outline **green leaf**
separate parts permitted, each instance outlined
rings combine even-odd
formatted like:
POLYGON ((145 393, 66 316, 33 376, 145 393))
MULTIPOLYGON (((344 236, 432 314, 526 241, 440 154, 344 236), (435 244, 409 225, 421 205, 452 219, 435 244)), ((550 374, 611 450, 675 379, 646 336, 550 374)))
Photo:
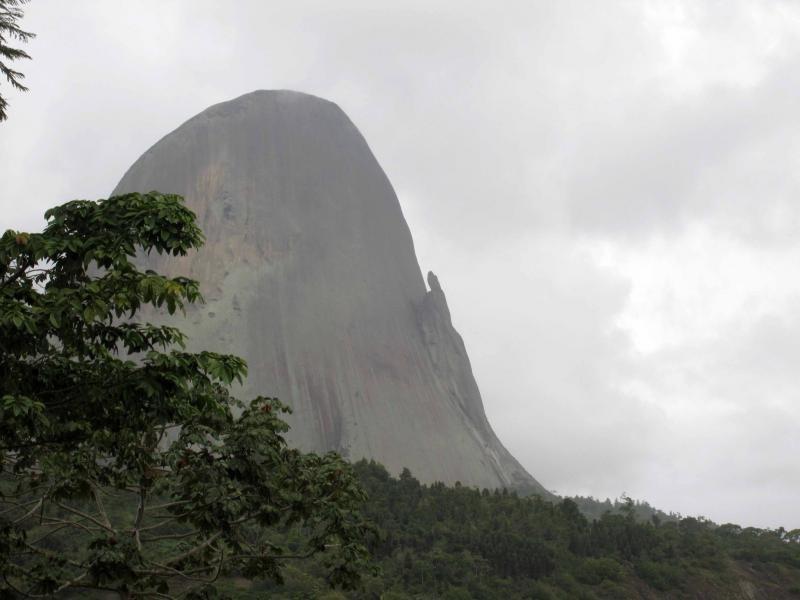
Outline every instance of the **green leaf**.
MULTIPOLYGON (((349 468, 331 456, 321 457, 290 448, 283 437, 289 426, 280 417, 288 409, 275 399, 260 398, 247 405, 231 395, 231 382, 242 382, 248 368, 241 358, 204 351, 192 353, 180 349, 185 337, 177 328, 141 322, 141 307, 165 305, 169 313, 202 299, 198 283, 185 277, 167 278, 154 271, 140 269, 130 258, 153 251, 177 256, 201 245, 203 236, 180 197, 155 193, 128 194, 95 202, 80 199, 48 210, 45 232, 27 235, 22 245, 13 231, 0 237, 0 274, 24 261, 37 261, 30 268, 46 266, 47 276, 38 283, 22 274, 9 292, 0 288, 0 461, 13 456, 0 480, 0 517, 17 519, 14 528, 0 526, 0 566, 25 589, 46 596, 83 572, 90 573, 80 584, 143 597, 168 591, 168 581, 211 576, 221 564, 224 572, 239 570, 280 581, 282 566, 274 558, 288 546, 273 541, 274 527, 298 526, 303 533, 292 540, 293 550, 323 551, 328 539, 354 540, 338 556, 336 569, 353 575, 344 581, 355 582, 355 566, 364 553, 359 528, 348 520, 349 511, 363 501, 363 494, 349 468), (151 544, 146 538, 160 533, 157 526, 137 540, 131 531, 138 515, 137 492, 146 496, 145 506, 172 506, 163 510, 175 517, 164 530, 179 531, 182 537, 151 544), (139 575, 138 569, 166 560, 168 574, 139 575), (230 557, 251 547, 256 549, 254 559, 236 562, 230 557), (10 497, 32 499, 20 515, 10 497), (201 545, 189 558, 169 560, 201 545), (41 540, 37 551, 23 545, 41 540), (215 544, 202 544, 217 535, 215 544)), ((202 588, 202 597, 212 597, 217 588, 211 584, 202 588)), ((147 514, 148 528, 156 517, 147 514)))

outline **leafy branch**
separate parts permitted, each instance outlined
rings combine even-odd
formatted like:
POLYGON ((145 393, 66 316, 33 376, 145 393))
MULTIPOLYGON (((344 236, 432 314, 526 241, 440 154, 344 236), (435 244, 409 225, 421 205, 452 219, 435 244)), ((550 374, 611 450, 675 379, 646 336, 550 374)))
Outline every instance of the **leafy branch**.
POLYGON ((137 318, 144 307, 172 314, 202 299, 197 282, 181 277, 170 278, 137 267, 136 257, 149 252, 183 256, 204 241, 193 214, 179 197, 154 193, 125 195, 97 202, 73 201, 46 212, 48 224, 42 233, 5 232, 0 238, 0 572, 0 596, 53 597, 76 589, 114 591, 122 598, 206 598, 220 577, 234 574, 280 581, 284 562, 325 554, 332 585, 356 586, 367 557, 364 543, 371 530, 357 512, 365 497, 350 467, 336 454, 305 454, 288 446, 283 436, 289 428, 280 416, 289 410, 276 399, 259 397, 246 404, 231 395, 230 386, 245 379, 248 366, 238 357, 205 351, 186 352, 184 335, 175 327, 147 323, 137 318))

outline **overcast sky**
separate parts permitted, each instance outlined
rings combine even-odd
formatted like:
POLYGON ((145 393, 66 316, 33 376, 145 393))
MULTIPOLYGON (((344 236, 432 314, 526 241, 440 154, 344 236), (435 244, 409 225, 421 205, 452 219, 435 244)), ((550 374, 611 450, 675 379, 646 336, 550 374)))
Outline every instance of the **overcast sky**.
POLYGON ((509 450, 547 487, 561 493, 615 498, 624 492, 669 511, 750 525, 800 527, 800 16, 800 6, 790 1, 552 2, 349 2, 32 0, 22 25, 39 35, 27 48, 34 60, 18 64, 32 90, 23 96, 0 87, 11 103, 9 120, 0 125, 0 229, 38 229, 46 207, 71 199, 105 197, 136 158, 158 139, 207 106, 256 89, 288 88, 313 93, 338 103, 362 131, 399 194, 423 270, 435 270, 447 294, 455 326, 464 336, 490 420, 509 450))

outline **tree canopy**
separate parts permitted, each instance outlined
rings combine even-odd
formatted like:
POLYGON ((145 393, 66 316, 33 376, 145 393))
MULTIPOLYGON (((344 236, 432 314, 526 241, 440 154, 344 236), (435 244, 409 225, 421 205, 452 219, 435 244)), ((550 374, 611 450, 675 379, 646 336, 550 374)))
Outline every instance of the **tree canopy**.
POLYGON ((319 598, 330 600, 525 600, 718 599, 743 598, 747 589, 753 598, 788 600, 800 597, 800 530, 743 528, 732 524, 717 525, 706 519, 672 515, 660 520, 652 510, 646 519, 644 505, 625 499, 615 505, 598 503, 599 518, 587 518, 582 512, 593 500, 587 499, 551 502, 538 497, 520 497, 514 492, 420 483, 407 471, 397 479, 376 463, 363 461, 353 464, 369 497, 363 511, 379 528, 380 535, 370 547, 381 572, 365 577, 363 588, 355 592, 329 591, 313 561, 292 564, 281 587, 263 581, 230 589, 236 600, 319 598))
POLYGON ((279 416, 288 409, 275 398, 260 397, 243 404, 231 394, 230 385, 246 377, 246 364, 238 357, 206 351, 186 352, 184 335, 175 327, 136 320, 144 306, 163 307, 170 315, 202 300, 197 282, 183 277, 169 278, 136 266, 136 253, 183 255, 201 245, 204 237, 180 197, 155 193, 125 195, 99 201, 72 201, 48 211, 43 233, 5 232, 0 239, 0 577, 0 598, 48 597, 81 589, 82 598, 90 589, 115 591, 123 598, 213 597, 217 578, 231 573, 280 581, 284 561, 325 551, 324 564, 330 585, 355 585, 366 552, 363 542, 368 530, 356 510, 365 496, 350 468, 337 454, 307 454, 288 447, 283 434, 289 429, 279 416), (288 537, 283 532, 293 527, 302 534, 288 537))
MULTIPOLYGON (((23 30, 19 27, 18 22, 23 16, 22 5, 26 4, 29 0, 0 0, 0 72, 11 86, 20 91, 27 91, 27 87, 22 84, 24 74, 11 68, 8 62, 20 59, 29 59, 30 57, 25 51, 20 48, 9 46, 11 40, 26 43, 36 35, 23 30)), ((6 120, 8 104, 4 97, 0 94, 0 121, 6 120)))

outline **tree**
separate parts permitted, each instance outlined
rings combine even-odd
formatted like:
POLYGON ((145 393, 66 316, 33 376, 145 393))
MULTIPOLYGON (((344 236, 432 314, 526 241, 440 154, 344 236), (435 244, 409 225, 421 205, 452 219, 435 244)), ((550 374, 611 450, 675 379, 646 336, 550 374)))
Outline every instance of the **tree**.
POLYGON ((366 552, 363 542, 369 531, 356 511, 365 496, 349 466, 337 454, 306 454, 288 447, 283 435, 288 428, 279 415, 287 410, 277 399, 260 397, 245 405, 232 397, 229 385, 247 375, 245 362, 236 356, 185 351, 183 334, 176 328, 131 320, 147 305, 165 308, 171 314, 201 299, 197 282, 183 277, 170 278, 136 267, 135 254, 153 252, 183 255, 202 244, 202 234, 180 197, 155 193, 125 195, 99 201, 73 201, 47 211, 45 231, 35 234, 7 231, 0 238, 0 585, 0 598, 57 596, 78 589, 115 591, 123 598, 211 598, 217 577, 230 573, 280 580, 283 562, 324 551, 329 584, 348 586, 356 584, 366 552))
MULTIPOLYGON (((23 73, 13 70, 6 61, 12 61, 20 59, 30 59, 29 55, 20 48, 14 48, 8 45, 11 39, 26 43, 36 35, 22 30, 17 23, 23 16, 22 5, 26 4, 29 0, 0 0, 0 72, 13 87, 20 91, 27 91, 27 88, 20 81, 25 78, 23 73)), ((0 122, 7 119, 7 101, 0 94, 0 122)))

